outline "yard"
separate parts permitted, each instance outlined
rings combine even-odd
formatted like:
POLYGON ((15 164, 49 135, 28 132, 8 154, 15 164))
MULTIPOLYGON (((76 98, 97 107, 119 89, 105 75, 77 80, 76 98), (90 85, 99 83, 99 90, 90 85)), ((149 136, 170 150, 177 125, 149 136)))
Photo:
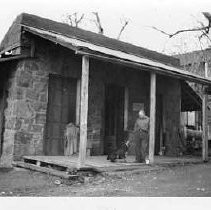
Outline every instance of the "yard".
POLYGON ((207 196, 211 196, 211 163, 205 164, 197 164, 171 167, 167 167, 163 170, 151 171, 138 173, 137 170, 135 174, 129 173, 119 174, 112 176, 102 176, 98 175, 94 177, 91 176, 85 179, 84 183, 76 181, 66 181, 48 175, 19 168, 15 168, 11 171, 0 171, 0 196, 66 196, 70 197, 75 196, 103 196, 107 197, 126 196, 174 196, 178 197, 201 196, 205 197, 207 196))

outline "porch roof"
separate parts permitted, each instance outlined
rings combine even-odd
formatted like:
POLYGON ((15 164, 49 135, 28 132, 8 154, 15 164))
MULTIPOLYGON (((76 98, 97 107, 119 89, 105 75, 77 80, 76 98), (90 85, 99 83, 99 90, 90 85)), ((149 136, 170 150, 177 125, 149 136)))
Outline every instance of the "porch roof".
MULTIPOLYGON (((10 34, 15 34, 13 30, 16 26, 15 30, 19 32, 23 30, 36 35, 60 45, 75 51, 76 53, 83 54, 87 54, 91 57, 108 61, 115 62, 122 64, 128 65, 142 70, 153 71, 157 73, 175 77, 181 79, 187 80, 203 84, 211 85, 211 79, 203 77, 193 73, 186 71, 179 66, 179 60, 171 56, 169 56, 153 51, 114 39, 88 31, 77 28, 72 27, 68 25, 43 18, 37 16, 24 13, 17 17, 10 29, 10 33, 7 34, 1 44, 0 50, 6 49, 10 34), (18 26, 21 29, 17 29, 18 26)), ((17 40, 20 35, 17 35, 17 40)))
POLYGON ((189 111, 201 111, 202 107, 202 101, 201 97, 197 94, 187 82, 181 82, 181 110, 182 112, 189 111))
POLYGON ((146 68, 150 71, 154 71, 157 73, 175 77, 186 80, 203 84, 210 85, 211 83, 211 79, 203 77, 193 73, 186 71, 181 67, 177 67, 165 64, 157 61, 153 61, 153 60, 128 53, 104 47, 105 46, 99 46, 92 43, 81 40, 75 38, 71 38, 57 33, 23 25, 24 30, 56 43, 73 50, 79 54, 87 54, 92 57, 103 60, 107 60, 112 62, 116 62, 131 66, 137 68, 146 68))

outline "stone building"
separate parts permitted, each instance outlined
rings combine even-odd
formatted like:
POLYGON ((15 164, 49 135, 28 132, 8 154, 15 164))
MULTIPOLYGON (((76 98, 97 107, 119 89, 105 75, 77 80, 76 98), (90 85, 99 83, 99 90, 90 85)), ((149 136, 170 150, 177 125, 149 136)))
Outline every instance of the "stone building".
MULTIPOLYGON (((209 48, 208 48, 204 50, 195 51, 183 54, 176 55, 175 57, 179 59, 180 59, 181 66, 183 66, 185 70, 204 77, 210 78, 211 76, 211 49, 209 48)), ((197 129, 200 130, 202 125, 202 114, 200 109, 199 111, 187 112, 185 113, 184 120, 188 126, 193 126, 197 129)), ((211 98, 209 94, 208 96, 208 111, 207 109, 208 117, 208 137, 210 141, 211 139, 211 103, 211 98)), ((190 83, 190 85, 198 95, 202 98, 203 92, 203 86, 200 84, 194 83, 190 83)))
POLYGON ((13 23, 0 45, 0 69, 1 73, 0 94, 0 160, 2 165, 11 165, 12 161, 20 159, 23 155, 45 155, 60 156, 64 155, 64 127, 71 122, 80 125, 80 142, 79 153, 82 159, 88 150, 90 155, 105 155, 111 147, 118 147, 125 138, 125 131, 132 130, 139 110, 143 108, 150 117, 150 160, 153 160, 154 153, 158 154, 161 148, 165 143, 166 155, 178 155, 180 151, 180 141, 178 137, 178 130, 180 126, 180 116, 181 110, 189 110, 188 103, 192 102, 191 109, 199 109, 190 96, 184 96, 183 92, 190 87, 184 81, 188 80, 203 84, 210 84, 211 80, 197 74, 186 72, 180 68, 178 59, 84 30, 29 14, 21 14, 13 23))

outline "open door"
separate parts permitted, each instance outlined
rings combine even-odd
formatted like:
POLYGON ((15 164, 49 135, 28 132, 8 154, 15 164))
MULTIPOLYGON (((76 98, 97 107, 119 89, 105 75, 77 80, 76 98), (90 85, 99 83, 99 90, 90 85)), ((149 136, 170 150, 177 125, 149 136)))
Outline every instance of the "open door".
POLYGON ((111 84, 110 84, 106 86, 105 91, 105 126, 104 153, 107 154, 113 149, 118 148, 123 140, 124 136, 124 87, 119 86, 111 84))

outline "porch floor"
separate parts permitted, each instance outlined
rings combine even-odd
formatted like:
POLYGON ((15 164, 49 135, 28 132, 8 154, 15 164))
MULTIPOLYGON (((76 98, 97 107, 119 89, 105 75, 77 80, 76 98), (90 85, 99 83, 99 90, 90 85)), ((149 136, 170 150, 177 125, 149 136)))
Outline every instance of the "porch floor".
MULTIPOLYGON (((124 162, 124 160, 117 160, 117 162, 111 162, 107 160, 107 156, 90 156, 86 158, 85 166, 82 168, 85 169, 91 168, 101 172, 112 171, 128 170, 143 169, 146 167, 150 167, 144 163, 134 163, 135 157, 133 156, 128 156, 127 158, 127 162, 124 162)), ((77 168, 78 155, 74 156, 24 156, 23 158, 25 162, 30 162, 34 161, 35 163, 38 162, 56 165, 71 169, 72 168, 77 168)), ((170 165, 197 163, 203 162, 202 161, 201 157, 195 157, 187 156, 177 157, 155 156, 155 165, 165 166, 170 165)))

